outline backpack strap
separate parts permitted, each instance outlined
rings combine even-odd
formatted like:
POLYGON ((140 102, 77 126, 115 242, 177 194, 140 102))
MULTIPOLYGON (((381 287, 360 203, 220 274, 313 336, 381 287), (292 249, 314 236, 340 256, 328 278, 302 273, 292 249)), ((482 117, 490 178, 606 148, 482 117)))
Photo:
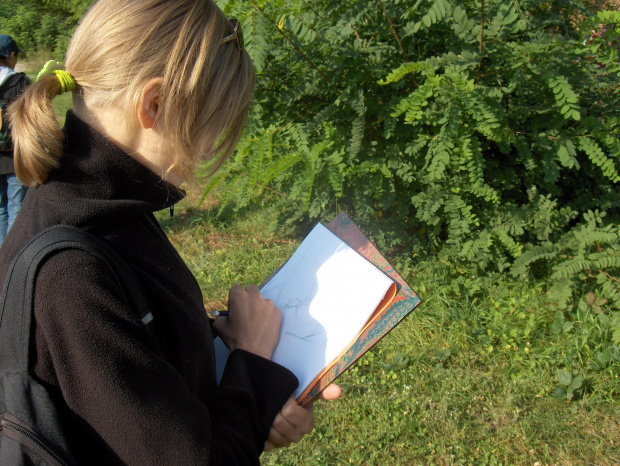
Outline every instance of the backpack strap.
POLYGON ((97 237, 75 227, 66 225, 55 225, 44 230, 32 238, 15 257, 7 273, 0 297, 0 365, 4 371, 27 372, 29 359, 31 322, 32 316, 35 279, 41 262, 53 252, 68 249, 78 249, 86 251, 104 261, 114 274, 132 308, 141 319, 145 325, 152 326, 153 318, 135 275, 113 249, 97 237))

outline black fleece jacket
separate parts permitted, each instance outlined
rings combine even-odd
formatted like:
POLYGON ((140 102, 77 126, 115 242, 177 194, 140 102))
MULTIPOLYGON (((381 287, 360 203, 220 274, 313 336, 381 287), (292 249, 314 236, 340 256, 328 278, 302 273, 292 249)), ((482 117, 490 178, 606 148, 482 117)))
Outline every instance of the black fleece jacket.
POLYGON ((31 364, 33 374, 57 394, 71 446, 80 464, 127 464, 136 465, 257 464, 273 418, 297 386, 297 379, 289 370, 258 356, 238 349, 230 355, 220 386, 216 385, 212 336, 198 284, 158 224, 152 213, 172 205, 183 197, 183 192, 162 180, 69 111, 65 128, 65 150, 58 169, 54 169, 45 183, 29 190, 19 214, 0 251, 0 279, 4 279, 9 263, 28 238, 54 223, 75 225, 105 240, 133 269, 150 304, 155 321, 155 332, 148 330, 130 308, 107 266, 87 252, 74 250, 58 252, 43 264, 36 279, 31 364))

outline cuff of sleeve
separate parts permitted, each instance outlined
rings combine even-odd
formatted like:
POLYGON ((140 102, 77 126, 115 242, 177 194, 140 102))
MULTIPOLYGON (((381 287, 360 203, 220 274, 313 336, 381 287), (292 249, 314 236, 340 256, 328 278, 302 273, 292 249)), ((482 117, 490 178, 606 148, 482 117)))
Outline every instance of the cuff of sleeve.
POLYGON ((261 442, 261 448, 268 435, 273 420, 289 397, 293 394, 299 383, 295 375, 284 367, 274 362, 244 350, 234 350, 229 357, 219 387, 225 390, 227 386, 231 387, 239 387, 240 382, 247 387, 251 387, 256 405, 257 415, 264 438, 261 442))

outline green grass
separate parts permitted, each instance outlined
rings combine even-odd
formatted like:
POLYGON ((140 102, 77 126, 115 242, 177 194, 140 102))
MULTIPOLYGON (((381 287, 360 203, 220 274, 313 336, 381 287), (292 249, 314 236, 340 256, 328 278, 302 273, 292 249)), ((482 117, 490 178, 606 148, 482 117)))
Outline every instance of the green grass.
POLYGON ((73 107, 72 94, 70 93, 66 93, 58 96, 54 99, 54 108, 56 116, 58 119, 61 126, 64 126, 64 123, 67 111, 73 107))
MULTIPOLYGON (((542 284, 497 279, 485 289, 470 297, 452 284, 450 266, 427 261, 400 271, 424 300, 420 307, 338 380, 345 392, 339 401, 317 403, 315 429, 298 444, 286 449, 263 453, 262 462, 267 465, 386 464, 410 465, 425 464, 519 464, 612 465, 620 462, 620 358, 601 359, 604 349, 618 354, 605 325, 590 308, 579 306, 571 313, 561 314, 571 325, 557 326, 557 310, 548 303, 542 284), (570 396, 559 399, 552 397, 558 388, 565 389, 558 379, 558 369, 583 376, 585 381, 570 396)), ((217 217, 207 206, 195 207, 199 193, 190 194, 171 220, 166 211, 159 214, 160 221, 198 279, 205 296, 205 306, 210 309, 224 305, 228 288, 235 283, 259 283, 287 258, 300 240, 268 233, 269 220, 256 213, 235 218, 217 217)), ((407 258, 394 258, 400 263, 408 263, 407 258)))

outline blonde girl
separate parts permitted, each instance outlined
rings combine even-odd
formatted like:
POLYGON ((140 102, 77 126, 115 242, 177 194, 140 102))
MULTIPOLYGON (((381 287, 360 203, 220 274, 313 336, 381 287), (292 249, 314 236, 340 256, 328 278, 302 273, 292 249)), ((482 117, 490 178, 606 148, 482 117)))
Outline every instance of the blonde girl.
MULTIPOLYGON (((17 175, 30 188, 20 212, 0 251, 0 276, 3 280, 10 262, 27 240, 51 225, 68 224, 84 230, 107 242, 133 270, 152 313, 154 328, 147 327, 133 311, 107 266, 86 251, 66 250, 56 253, 41 266, 36 279, 30 365, 33 375, 55 395, 71 451, 79 464, 258 464, 262 449, 290 444, 312 429, 312 410, 297 406, 290 397, 298 381, 291 372, 269 360, 279 338, 280 312, 271 302, 263 299, 256 285, 234 286, 229 292, 229 317, 220 318, 212 325, 204 312, 200 288, 152 215, 155 211, 172 206, 185 196, 180 186, 193 180, 197 165, 206 160, 215 171, 230 154, 241 133, 248 110, 254 82, 254 70, 243 45, 239 22, 225 17, 212 0, 99 0, 87 13, 72 38, 63 70, 50 68, 10 109, 17 175), (232 350, 220 384, 216 385, 212 327, 232 350), (50 100, 62 92, 73 92, 74 105, 61 131, 55 119, 50 100)), ((326 398, 338 397, 339 389, 332 386, 326 398)))

